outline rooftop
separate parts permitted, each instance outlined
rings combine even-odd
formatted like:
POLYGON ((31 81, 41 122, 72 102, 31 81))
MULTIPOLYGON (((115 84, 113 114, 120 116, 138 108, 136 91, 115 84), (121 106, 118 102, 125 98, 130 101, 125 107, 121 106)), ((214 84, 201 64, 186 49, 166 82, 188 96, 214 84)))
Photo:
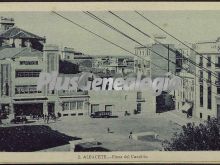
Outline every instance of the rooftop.
POLYGON ((26 47, 21 47, 23 48, 5 48, 1 50, 0 51, 0 60, 8 58, 23 57, 21 56, 25 57, 24 56, 36 57, 43 56, 43 53, 37 50, 26 47))
POLYGON ((26 39, 34 39, 43 40, 44 42, 45 38, 39 36, 32 33, 26 31, 20 28, 16 27, 13 27, 9 29, 0 33, 0 39, 7 39, 12 38, 17 39, 17 38, 21 39, 19 38, 26 39))

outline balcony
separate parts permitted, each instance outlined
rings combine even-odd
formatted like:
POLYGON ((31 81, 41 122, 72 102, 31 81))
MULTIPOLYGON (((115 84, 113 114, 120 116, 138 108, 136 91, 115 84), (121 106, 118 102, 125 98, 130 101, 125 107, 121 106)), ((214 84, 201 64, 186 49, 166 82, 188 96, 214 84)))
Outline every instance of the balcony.
POLYGON ((211 83, 211 79, 207 79, 206 82, 210 84, 211 83))
POLYGON ((220 68, 220 63, 216 63, 215 66, 216 68, 220 68))
POLYGON ((215 81, 215 85, 220 87, 220 80, 216 80, 218 81, 215 81))
POLYGON ((136 101, 139 102, 145 102, 145 98, 137 98, 136 101))
POLYGON ((88 91, 77 91, 79 92, 73 91, 66 91, 60 90, 62 91, 58 91, 58 95, 61 96, 75 96, 86 95, 84 96, 88 95, 88 91))
POLYGON ((203 78, 200 77, 199 80, 200 83, 203 83, 203 78))
POLYGON ((211 67, 211 62, 209 62, 205 65, 208 67, 211 67))
POLYGON ((203 65, 202 61, 201 63, 200 61, 199 66, 202 67, 203 65))

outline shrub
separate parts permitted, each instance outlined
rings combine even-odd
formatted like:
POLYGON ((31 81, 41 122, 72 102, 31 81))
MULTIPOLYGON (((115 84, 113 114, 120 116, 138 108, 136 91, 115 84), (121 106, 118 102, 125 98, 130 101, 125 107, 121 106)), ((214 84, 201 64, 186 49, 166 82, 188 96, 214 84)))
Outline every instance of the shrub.
POLYGON ((193 151, 212 150, 220 150, 220 127, 218 123, 217 119, 214 118, 209 121, 207 121, 204 123, 197 126, 193 123, 189 123, 186 125, 182 126, 182 131, 179 133, 175 133, 173 137, 170 141, 164 141, 163 144, 164 150, 169 151, 193 151))

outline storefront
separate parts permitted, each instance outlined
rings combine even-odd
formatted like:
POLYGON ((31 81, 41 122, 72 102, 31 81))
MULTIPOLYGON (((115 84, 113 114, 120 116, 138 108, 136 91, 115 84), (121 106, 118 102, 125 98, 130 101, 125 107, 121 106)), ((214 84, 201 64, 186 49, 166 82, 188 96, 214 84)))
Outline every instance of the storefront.
POLYGON ((38 115, 43 115, 43 103, 23 103, 21 104, 14 104, 14 112, 16 116, 25 115, 25 116, 38 115))

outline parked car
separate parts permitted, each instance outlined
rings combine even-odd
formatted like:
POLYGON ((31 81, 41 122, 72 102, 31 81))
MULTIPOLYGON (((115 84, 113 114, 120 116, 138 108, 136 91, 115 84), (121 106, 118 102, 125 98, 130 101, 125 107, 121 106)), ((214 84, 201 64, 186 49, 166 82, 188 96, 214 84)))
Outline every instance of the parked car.
POLYGON ((15 116, 15 118, 11 120, 11 123, 26 123, 28 121, 26 117, 27 116, 15 116))
POLYGON ((107 118, 111 117, 112 113, 111 111, 98 111, 91 114, 92 119, 93 118, 107 118))
POLYGON ((99 112, 95 112, 90 115, 90 117, 95 118, 118 118, 118 116, 113 116, 111 111, 97 111, 99 112))

